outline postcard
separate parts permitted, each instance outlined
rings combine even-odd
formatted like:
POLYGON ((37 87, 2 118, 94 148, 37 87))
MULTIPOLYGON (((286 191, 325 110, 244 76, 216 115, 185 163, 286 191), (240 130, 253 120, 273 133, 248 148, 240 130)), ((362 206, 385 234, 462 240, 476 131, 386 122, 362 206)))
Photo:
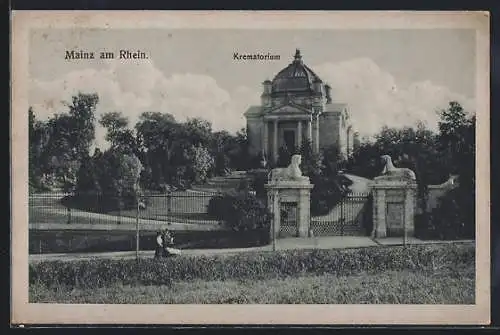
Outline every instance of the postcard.
POLYGON ((168 11, 16 11, 12 12, 12 102, 11 125, 12 151, 12 322, 16 324, 250 324, 333 325, 337 324, 454 325, 488 324, 490 319, 489 152, 489 16, 488 12, 168 11))

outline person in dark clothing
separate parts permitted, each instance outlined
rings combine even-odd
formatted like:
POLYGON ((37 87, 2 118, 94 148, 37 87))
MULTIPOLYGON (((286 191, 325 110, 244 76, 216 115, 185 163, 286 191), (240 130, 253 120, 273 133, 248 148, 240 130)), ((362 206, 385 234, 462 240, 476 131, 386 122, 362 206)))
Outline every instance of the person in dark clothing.
POLYGON ((156 236, 156 240, 155 257, 156 258, 164 257, 165 255, 164 243, 163 242, 164 240, 163 235, 161 231, 158 231, 156 236))
POLYGON ((168 248, 172 247, 174 244, 174 240, 173 236, 168 229, 165 229, 165 230, 162 235, 163 243, 164 256, 166 257, 170 256, 170 251, 169 253, 168 248))

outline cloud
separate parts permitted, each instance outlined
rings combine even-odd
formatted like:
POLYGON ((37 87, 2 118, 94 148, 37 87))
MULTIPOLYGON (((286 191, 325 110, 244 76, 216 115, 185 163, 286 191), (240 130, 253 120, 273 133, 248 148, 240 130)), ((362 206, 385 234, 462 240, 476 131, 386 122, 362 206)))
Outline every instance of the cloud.
MULTIPOLYGON (((206 75, 193 73, 175 74, 167 77, 150 61, 141 60, 134 63, 129 62, 125 64, 114 61, 109 61, 104 69, 93 69, 75 70, 60 78, 50 81, 31 80, 29 98, 37 117, 43 119, 66 110, 61 101, 68 101, 79 91, 86 93, 98 93, 100 100, 96 117, 110 111, 119 111, 128 117, 131 125, 136 123, 140 114, 145 111, 158 111, 174 115, 179 121, 183 121, 188 117, 201 117, 211 121, 215 131, 225 129, 233 132, 245 126, 244 113, 248 107, 259 103, 260 87, 237 86, 229 91, 220 87, 215 79, 206 75)), ((370 59, 360 58, 343 62, 319 64, 311 67, 323 80, 332 86, 332 96, 334 101, 348 103, 355 126, 361 135, 371 135, 377 132, 382 125, 397 126, 413 125, 417 121, 425 121, 429 127, 435 129, 438 121, 436 110, 447 107, 449 101, 454 100, 459 101, 466 109, 474 110, 474 101, 429 81, 416 82, 404 87, 398 84, 393 76, 370 59)), ((104 149, 108 145, 104 139, 105 131, 98 125, 96 131, 96 141, 98 146, 104 149)))
MULTIPOLYGON (((220 87, 214 78, 206 75, 188 73, 184 74, 177 74, 167 77, 151 62, 142 60, 142 62, 122 64, 115 62, 108 63, 106 68, 101 70, 89 69, 73 71, 61 78, 51 81, 32 80, 29 93, 30 103, 39 119, 45 119, 56 113, 67 111, 61 101, 70 101, 72 96, 79 92, 88 93, 96 92, 100 99, 96 115, 97 119, 104 113, 111 111, 119 111, 129 118, 130 125, 134 125, 137 121, 140 114, 145 111, 158 111, 174 115, 178 121, 183 121, 188 117, 201 117, 211 121, 214 130, 223 130, 236 131, 245 125, 243 114, 248 105, 258 103, 258 95, 242 85, 229 92, 220 87)), ((97 124, 96 135, 96 142, 99 147, 104 148, 109 145, 104 141, 105 130, 97 124)))
POLYGON ((413 125, 418 121, 424 121, 430 129, 436 129, 438 120, 437 110, 447 107, 450 101, 455 100, 461 103, 466 110, 474 110, 474 100, 450 91, 448 88, 434 84, 430 81, 415 82, 405 87, 398 85, 394 77, 389 73, 380 68, 375 62, 367 58, 359 58, 337 63, 326 63, 311 67, 319 76, 332 87, 332 99, 336 102, 343 102, 349 105, 351 116, 358 131, 363 135, 373 135, 384 125, 398 127, 413 125))

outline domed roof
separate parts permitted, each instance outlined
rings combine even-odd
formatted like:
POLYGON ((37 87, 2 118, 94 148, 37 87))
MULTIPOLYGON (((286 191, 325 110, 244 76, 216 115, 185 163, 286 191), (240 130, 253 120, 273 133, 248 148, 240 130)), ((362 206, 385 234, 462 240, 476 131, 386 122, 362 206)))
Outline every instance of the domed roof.
POLYGON ((307 90, 313 90, 313 83, 318 82, 322 82, 320 78, 308 67, 303 63, 299 48, 297 49, 292 63, 278 73, 272 81, 272 92, 302 91, 307 90))

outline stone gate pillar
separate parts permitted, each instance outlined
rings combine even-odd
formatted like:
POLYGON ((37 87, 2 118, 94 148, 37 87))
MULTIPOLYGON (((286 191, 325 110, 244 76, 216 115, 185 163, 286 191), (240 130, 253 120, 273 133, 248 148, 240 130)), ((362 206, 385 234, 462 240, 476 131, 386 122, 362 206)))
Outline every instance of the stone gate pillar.
POLYGON ((271 231, 271 238, 276 238, 280 236, 281 220, 281 203, 295 204, 297 213, 296 218, 296 236, 301 237, 308 237, 310 225, 310 193, 313 186, 310 182, 308 177, 302 176, 301 172, 298 166, 300 163, 300 155, 293 155, 291 165, 287 168, 271 170, 271 175, 269 180, 265 187, 267 191, 268 203, 268 210, 272 213, 274 222, 274 231, 271 231))
POLYGON ((372 183, 373 205, 373 226, 372 237, 378 238, 391 237, 401 237, 405 236, 410 237, 414 236, 414 220, 416 212, 417 196, 417 185, 414 173, 410 169, 397 168, 393 166, 389 156, 382 156, 388 159, 388 167, 384 168, 383 174, 375 178, 372 183))
POLYGON ((314 185, 308 182, 281 181, 274 183, 269 183, 265 185, 268 196, 268 207, 273 216, 274 224, 274 232, 271 232, 272 236, 276 238, 280 236, 281 216, 281 204, 286 203, 292 203, 297 205, 297 219, 296 224, 297 226, 297 237, 308 237, 310 225, 310 192, 314 185))

